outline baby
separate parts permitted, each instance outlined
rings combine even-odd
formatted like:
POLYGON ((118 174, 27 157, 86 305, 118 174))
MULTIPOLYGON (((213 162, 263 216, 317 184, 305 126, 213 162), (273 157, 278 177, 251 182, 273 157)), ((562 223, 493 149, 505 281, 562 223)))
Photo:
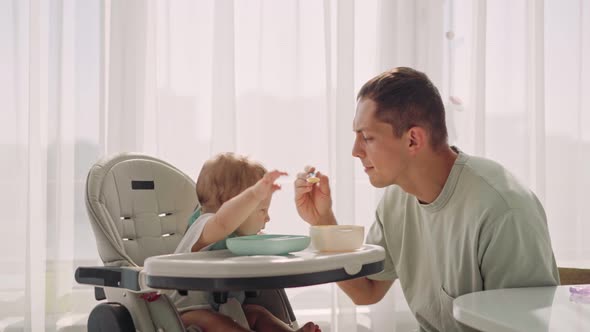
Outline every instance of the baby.
MULTIPOLYGON (((226 249, 225 240, 229 237, 258 234, 270 219, 268 211, 273 193, 281 187, 274 182, 280 177, 288 174, 276 170, 269 172, 260 164, 231 153, 223 153, 209 160, 204 164, 197 180, 196 189, 201 208, 194 213, 189 223, 192 223, 174 253, 181 253, 211 250, 226 249)), ((181 320, 186 327, 194 325, 205 331, 248 331, 228 317, 209 309, 197 309, 181 313, 181 320)), ((250 329, 257 331, 293 331, 290 327, 261 306, 248 304, 243 307, 250 329)), ((172 296, 175 303, 179 308, 195 305, 209 304, 209 293, 189 291, 187 296, 172 296)), ((321 332, 318 326, 309 321, 298 331, 311 332, 321 332)))

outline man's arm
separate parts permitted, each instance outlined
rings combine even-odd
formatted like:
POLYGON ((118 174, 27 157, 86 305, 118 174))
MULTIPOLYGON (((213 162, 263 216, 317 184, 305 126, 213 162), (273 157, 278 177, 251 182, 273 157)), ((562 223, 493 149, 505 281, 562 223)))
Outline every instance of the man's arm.
POLYGON ((338 286, 349 296, 356 305, 365 305, 374 304, 378 302, 382 299, 393 284, 393 280, 373 280, 366 277, 362 277, 360 278, 337 282, 338 286))
MULTIPOLYGON (((315 167, 306 166, 303 172, 298 174, 294 184, 295 190, 295 199, 297 210, 302 219, 303 219, 311 225, 337 225, 336 219, 331 208, 332 201, 328 177, 317 171, 315 176, 321 180, 317 183, 310 183, 306 181, 308 174, 316 170, 315 167)), ((392 279, 382 281, 369 279, 365 277, 360 278, 338 282, 339 287, 358 305, 363 305, 377 303, 383 298, 393 283, 392 279)), ((367 242, 384 246, 383 237, 380 235, 382 231, 379 224, 377 224, 379 235, 373 236, 381 239, 374 242, 367 241, 367 242)), ((392 266, 389 257, 386 261, 386 267, 392 266)), ((389 271, 389 276, 396 278, 394 272, 389 271)))
POLYGON ((497 219, 490 221, 481 232, 478 253, 481 274, 484 281, 484 290, 504 288, 511 288, 545 286, 553 286, 559 284, 559 278, 545 220, 532 212, 519 209, 511 209, 497 219))

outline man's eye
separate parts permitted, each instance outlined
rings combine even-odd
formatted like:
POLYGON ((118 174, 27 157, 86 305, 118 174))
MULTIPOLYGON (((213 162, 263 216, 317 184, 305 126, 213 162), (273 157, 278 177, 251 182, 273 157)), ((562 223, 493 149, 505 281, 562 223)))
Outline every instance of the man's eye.
POLYGON ((367 137, 363 136, 363 140, 366 141, 370 141, 374 138, 370 137, 367 137))

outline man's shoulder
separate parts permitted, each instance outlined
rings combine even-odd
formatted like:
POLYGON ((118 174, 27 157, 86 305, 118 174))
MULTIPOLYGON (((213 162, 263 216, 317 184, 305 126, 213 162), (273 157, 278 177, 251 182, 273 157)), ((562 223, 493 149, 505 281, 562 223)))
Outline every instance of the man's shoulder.
POLYGON ((469 156, 465 162, 465 169, 472 174, 488 181, 502 174, 510 173, 503 165, 498 162, 484 157, 474 156, 469 156))
POLYGON ((485 158, 472 156, 466 163, 461 178, 462 185, 468 196, 480 199, 484 198, 489 203, 496 201, 498 205, 504 205, 505 209, 520 208, 522 204, 528 205, 531 203, 536 203, 536 198, 532 192, 511 172, 499 163, 495 161, 485 158))
POLYGON ((486 158, 472 156, 467 161, 461 174, 460 180, 469 187, 472 191, 481 192, 491 191, 500 194, 508 189, 522 186, 511 173, 503 166, 497 162, 486 158))

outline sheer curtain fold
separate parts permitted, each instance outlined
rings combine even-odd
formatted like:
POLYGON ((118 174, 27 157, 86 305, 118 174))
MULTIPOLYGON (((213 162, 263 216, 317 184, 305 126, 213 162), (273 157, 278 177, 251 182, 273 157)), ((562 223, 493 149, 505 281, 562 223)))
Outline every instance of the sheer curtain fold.
MULTIPOLYGON (((583 236, 590 231, 585 203, 585 188, 590 187, 590 123, 588 90, 590 86, 590 6, 584 1, 359 0, 215 1, 115 1, 32 0, 0 2, 0 73, 0 104, 6 111, 1 112, 0 146, 6 149, 0 167, 0 181, 4 186, 2 227, 11 233, 0 244, 0 277, 0 332, 6 327, 30 331, 55 331, 78 325, 83 331, 86 315, 95 304, 91 290, 73 282, 74 267, 99 263, 83 200, 85 176, 90 166, 102 156, 125 151, 141 151, 165 159, 195 178, 204 160, 220 151, 235 151, 261 161, 268 167, 289 171, 291 177, 280 180, 284 189, 274 195, 267 232, 305 234, 309 230, 294 211, 292 179, 308 163, 331 176, 336 214, 341 223, 371 226, 380 192, 372 188, 358 162, 351 155, 356 92, 365 81, 384 70, 399 66, 412 66, 427 73, 438 87, 446 104, 450 141, 468 153, 498 160, 535 192, 546 208, 555 253, 559 262, 589 260, 590 245, 583 236)), ((287 290, 300 321, 315 320, 328 331, 412 330, 416 325, 397 282, 384 300, 374 306, 355 306, 334 284, 287 290)))
POLYGON ((214 1, 214 12, 213 35, 214 42, 212 46, 213 58, 212 69, 212 93, 211 97, 212 101, 212 132, 210 152, 215 153, 226 151, 235 151, 237 146, 236 101, 236 97, 235 38, 234 33, 235 27, 234 8, 234 4, 233 0, 214 1))
MULTIPOLYGON (((336 29, 335 33, 336 45, 335 102, 331 105, 335 107, 330 110, 332 131, 334 135, 334 139, 329 147, 332 155, 330 168, 334 207, 334 211, 340 224, 355 224, 354 215, 355 217, 354 163, 351 157, 351 150, 353 139, 351 132, 352 118, 354 114, 355 90, 355 79, 354 75, 355 61, 355 39, 350 37, 355 33, 355 4, 353 0, 337 1, 336 8, 336 29)), ((347 295, 333 284, 334 300, 334 310, 332 310, 332 328, 336 331, 356 331, 357 321, 355 306, 347 295)))
POLYGON ((49 34, 50 28, 49 15, 50 7, 47 1, 38 0, 29 2, 29 7, 20 7, 20 9, 28 9, 29 15, 20 17, 27 19, 29 24, 28 31, 28 54, 21 60, 28 61, 28 66, 26 72, 18 74, 25 76, 28 83, 27 104, 23 105, 28 116, 24 117, 28 123, 26 130, 27 141, 19 142, 28 152, 26 171, 26 190, 23 199, 27 202, 25 215, 27 216, 26 222, 25 249, 26 254, 25 281, 25 287, 24 328, 37 331, 44 330, 46 308, 45 303, 46 293, 45 284, 47 264, 47 224, 37 222, 47 219, 47 195, 48 179, 47 175, 48 123, 49 83, 49 34))
POLYGON ((590 160, 589 144, 590 140, 590 93, 586 93, 590 90, 590 4, 581 0, 579 13, 581 22, 580 25, 580 59, 579 78, 580 82, 579 95, 580 99, 579 110, 580 115, 578 125, 580 135, 579 139, 578 168, 580 176, 578 180, 575 195, 577 198, 577 203, 581 211, 576 223, 577 235, 576 242, 578 246, 576 250, 578 257, 590 257, 590 248, 583 246, 587 243, 585 235, 590 231, 588 224, 588 216, 585 211, 586 202, 584 198, 587 188, 590 187, 590 172, 587 171, 590 160))
POLYGON ((151 2, 136 0, 130 1, 110 1, 110 8, 109 35, 107 41, 109 46, 108 63, 108 80, 106 84, 108 90, 107 111, 108 115, 107 132, 107 153, 114 151, 143 151, 145 147, 145 131, 154 128, 145 128, 146 106, 153 105, 152 95, 148 95, 147 82, 148 73, 154 70, 153 63, 147 63, 148 57, 148 37, 149 27, 148 8, 151 2))
POLYGON ((474 41, 472 45, 471 82, 474 87, 469 100, 471 104, 473 112, 473 132, 472 136, 474 139, 474 153, 485 156, 486 137, 486 63, 487 17, 486 13, 487 7, 487 1, 483 0, 475 0, 473 6, 473 15, 475 22, 474 27, 474 41))
MULTIPOLYGON (((57 77, 54 107, 49 113, 51 120, 49 124, 49 141, 53 143, 48 157, 48 183, 47 200, 49 205, 48 214, 48 227, 47 238, 54 237, 60 239, 54 246, 49 246, 47 268, 48 273, 46 279, 51 286, 47 295, 50 303, 57 303, 71 311, 72 307, 71 302, 64 300, 72 290, 73 284, 72 276, 74 272, 73 262, 74 258, 74 243, 75 223, 74 208, 76 200, 75 175, 76 119, 76 106, 78 98, 78 91, 76 83, 76 59, 75 44, 77 36, 75 26, 76 2, 72 0, 65 0, 55 6, 61 22, 57 28, 59 36, 56 42, 59 46, 59 58, 53 63, 58 63, 59 73, 57 77)), ((49 312, 60 311, 53 305, 47 308, 49 312)))
POLYGON ((541 201, 545 201, 545 177, 546 173, 545 164, 545 99, 545 84, 544 67, 545 63, 544 50, 545 45, 544 40, 544 6, 543 2, 528 0, 526 3, 526 31, 527 37, 526 54, 527 62, 526 75, 527 83, 526 94, 528 131, 529 133, 529 157, 528 166, 530 177, 529 179, 531 188, 537 195, 541 201))

